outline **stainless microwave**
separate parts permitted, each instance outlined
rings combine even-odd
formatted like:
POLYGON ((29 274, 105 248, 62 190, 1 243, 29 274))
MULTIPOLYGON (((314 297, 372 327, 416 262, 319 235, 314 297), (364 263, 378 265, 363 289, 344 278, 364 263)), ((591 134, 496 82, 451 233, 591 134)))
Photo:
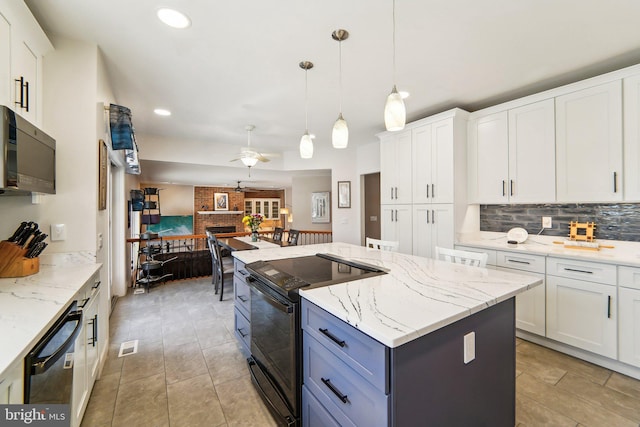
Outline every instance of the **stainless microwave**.
POLYGON ((34 192, 56 194, 56 161, 55 157, 56 143, 54 139, 10 109, 5 106, 0 106, 0 152, 3 159, 0 163, 0 194, 11 195, 28 194, 34 192))

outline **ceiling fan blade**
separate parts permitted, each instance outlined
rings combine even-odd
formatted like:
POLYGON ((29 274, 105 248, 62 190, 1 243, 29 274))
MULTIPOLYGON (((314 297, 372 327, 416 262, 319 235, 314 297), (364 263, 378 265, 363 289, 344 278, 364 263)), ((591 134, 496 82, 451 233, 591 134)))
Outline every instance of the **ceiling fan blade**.
POLYGON ((259 161, 264 162, 268 162, 271 160, 261 154, 258 153, 257 158, 259 161))

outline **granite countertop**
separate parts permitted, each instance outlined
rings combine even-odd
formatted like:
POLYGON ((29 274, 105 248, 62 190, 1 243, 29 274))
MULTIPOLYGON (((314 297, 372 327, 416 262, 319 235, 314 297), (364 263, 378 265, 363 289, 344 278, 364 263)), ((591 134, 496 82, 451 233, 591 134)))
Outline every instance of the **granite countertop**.
POLYGON ((0 278, 0 376, 17 360, 23 358, 43 336, 73 300, 74 296, 99 268, 103 265, 96 262, 95 255, 88 252, 45 254, 40 257, 40 273, 20 278, 0 278))
POLYGON ((567 238, 559 236, 529 235, 525 242, 518 244, 507 244, 506 233, 490 232, 481 232, 476 234, 460 237, 455 245, 479 247, 488 249, 559 257, 587 261, 594 261, 612 264, 640 267, 640 243, 636 242, 605 240, 596 240, 596 242, 614 248, 600 248, 599 250, 577 249, 564 248, 564 244, 556 244, 552 242, 564 242, 567 238))
POLYGON ((233 256, 246 263, 262 260, 269 260, 305 256, 323 252, 389 269, 389 274, 308 290, 300 290, 301 296, 389 347, 399 346, 512 297, 542 283, 537 277, 526 275, 448 263, 427 258, 376 250, 344 243, 331 243, 237 252, 233 252, 233 256))

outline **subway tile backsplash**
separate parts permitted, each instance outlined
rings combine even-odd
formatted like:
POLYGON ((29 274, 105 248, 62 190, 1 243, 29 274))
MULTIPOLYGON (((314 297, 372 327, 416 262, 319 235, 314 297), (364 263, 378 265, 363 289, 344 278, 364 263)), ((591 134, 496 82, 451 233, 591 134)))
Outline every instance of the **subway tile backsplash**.
POLYGON ((480 205, 480 231, 506 232, 515 227, 525 228, 529 234, 537 234, 542 228, 542 216, 552 216, 552 228, 543 230, 542 235, 568 237, 570 221, 587 222, 595 222, 596 226, 595 233, 595 239, 630 241, 640 242, 640 204, 628 203, 606 203, 601 204, 543 204, 521 205, 480 205))

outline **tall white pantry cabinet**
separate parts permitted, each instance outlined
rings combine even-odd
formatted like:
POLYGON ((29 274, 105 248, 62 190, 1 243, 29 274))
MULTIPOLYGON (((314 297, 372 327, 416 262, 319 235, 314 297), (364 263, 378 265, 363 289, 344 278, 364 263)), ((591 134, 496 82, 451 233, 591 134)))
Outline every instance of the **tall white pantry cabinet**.
POLYGON ((461 226, 466 210, 466 144, 467 112, 460 109, 453 109, 442 113, 407 124, 403 131, 379 133, 381 152, 381 236, 383 240, 400 241, 399 252, 431 258, 435 246, 453 248, 456 232, 461 226))

